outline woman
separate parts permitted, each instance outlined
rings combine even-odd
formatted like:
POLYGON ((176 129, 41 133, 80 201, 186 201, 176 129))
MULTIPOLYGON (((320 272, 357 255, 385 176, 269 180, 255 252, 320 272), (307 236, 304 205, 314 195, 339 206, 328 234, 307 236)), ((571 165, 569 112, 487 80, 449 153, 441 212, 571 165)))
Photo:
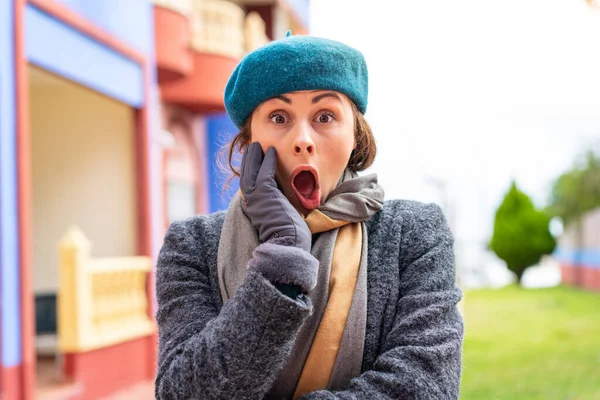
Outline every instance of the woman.
POLYGON ((374 175, 358 176, 357 172, 370 167, 375 155, 375 141, 363 116, 367 107, 367 68, 362 53, 339 42, 308 36, 289 36, 246 55, 232 75, 224 92, 227 111, 240 132, 231 145, 230 159, 235 148, 243 151, 239 191, 227 211, 174 223, 168 231, 158 262, 156 284, 158 302, 159 352, 156 397, 162 399, 457 399, 459 394, 463 324, 456 306, 462 295, 456 286, 452 236, 439 206, 409 201, 383 201, 383 191, 374 175))

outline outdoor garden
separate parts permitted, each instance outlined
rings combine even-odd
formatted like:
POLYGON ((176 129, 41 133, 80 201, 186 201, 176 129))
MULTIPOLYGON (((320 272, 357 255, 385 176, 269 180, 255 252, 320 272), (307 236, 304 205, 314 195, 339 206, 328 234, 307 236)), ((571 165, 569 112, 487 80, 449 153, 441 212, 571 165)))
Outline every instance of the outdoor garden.
MULTIPOLYGON (((552 255, 557 247, 557 240, 549 230, 551 218, 558 218, 565 226, 577 229, 582 219, 587 213, 600 207, 600 154, 590 151, 576 161, 572 169, 557 177, 550 191, 548 204, 543 208, 537 208, 526 194, 513 182, 496 214, 493 235, 490 241, 490 247, 515 275, 515 283, 500 289, 466 290, 463 308, 465 320, 465 334, 461 399, 468 400, 533 400, 537 399, 600 400, 600 292, 566 285, 537 289, 525 289, 520 283, 526 269, 537 264, 543 256, 552 255)), ((583 239, 576 235, 576 240, 583 239)))

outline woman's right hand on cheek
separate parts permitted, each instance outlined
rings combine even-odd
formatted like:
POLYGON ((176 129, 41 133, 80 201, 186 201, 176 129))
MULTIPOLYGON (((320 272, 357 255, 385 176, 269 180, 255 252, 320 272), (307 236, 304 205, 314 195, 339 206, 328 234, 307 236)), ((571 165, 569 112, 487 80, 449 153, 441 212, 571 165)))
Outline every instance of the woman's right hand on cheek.
POLYGON ((259 238, 262 243, 269 241, 274 243, 295 246, 310 252, 312 234, 303 218, 279 189, 275 180, 275 174, 277 166, 277 156, 275 148, 270 147, 264 155, 260 142, 254 142, 247 147, 243 155, 240 174, 240 185, 247 211, 253 227, 258 230, 259 238))

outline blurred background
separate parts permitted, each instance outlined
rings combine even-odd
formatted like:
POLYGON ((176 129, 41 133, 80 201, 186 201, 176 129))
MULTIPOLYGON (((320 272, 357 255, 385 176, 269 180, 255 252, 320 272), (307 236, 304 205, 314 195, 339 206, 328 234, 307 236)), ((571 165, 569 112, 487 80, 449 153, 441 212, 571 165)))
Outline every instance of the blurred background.
POLYGON ((237 179, 224 191, 229 175, 223 168, 223 147, 237 133, 223 108, 223 90, 231 72, 244 54, 291 32, 337 39, 363 51, 370 70, 368 119, 379 145, 376 162, 366 173, 376 172, 388 199, 402 198, 437 203, 443 208, 455 237, 457 283, 465 293, 459 306, 466 322, 461 399, 600 399, 600 51, 600 4, 590 0, 423 1, 291 0, 3 0, 0 11, 0 399, 152 399, 156 354, 155 302, 152 273, 166 228, 175 220, 225 209, 237 188, 237 179))

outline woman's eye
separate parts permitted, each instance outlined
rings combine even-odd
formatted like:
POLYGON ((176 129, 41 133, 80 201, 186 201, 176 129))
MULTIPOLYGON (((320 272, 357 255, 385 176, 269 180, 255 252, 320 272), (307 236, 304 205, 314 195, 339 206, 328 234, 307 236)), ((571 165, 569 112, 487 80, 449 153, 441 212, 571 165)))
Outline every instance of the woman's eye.
POLYGON ((283 124, 287 122, 287 119, 285 115, 278 113, 276 114, 272 114, 270 117, 271 121, 277 124, 283 124))
POLYGON ((333 114, 329 113, 323 113, 319 115, 317 119, 319 123, 324 123, 324 124, 332 122, 335 118, 334 118, 333 114))

